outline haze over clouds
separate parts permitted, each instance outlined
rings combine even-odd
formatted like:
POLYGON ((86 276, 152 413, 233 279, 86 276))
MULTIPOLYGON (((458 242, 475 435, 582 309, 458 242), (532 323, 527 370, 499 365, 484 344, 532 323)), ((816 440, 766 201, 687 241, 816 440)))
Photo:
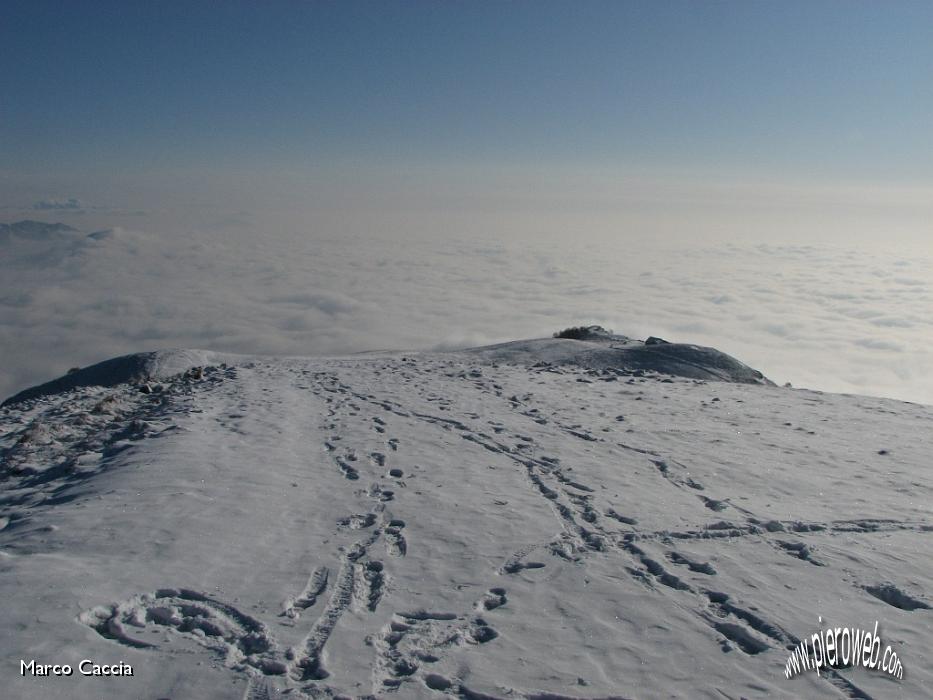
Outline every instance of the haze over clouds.
POLYGON ((251 353, 320 354, 391 348, 451 347, 546 334, 568 324, 601 323, 621 333, 714 345, 782 382, 933 403, 933 335, 931 331, 933 158, 927 148, 933 97, 925 88, 933 61, 933 11, 928 3, 822 3, 792 7, 680 3, 512 3, 496 6, 405 3, 163 4, 159 7, 13 2, 0 29, 0 89, 9 96, 0 130, 0 221, 34 218, 75 226, 78 234, 0 241, 0 394, 5 395, 78 366, 127 352, 182 345, 251 353))
POLYGON ((84 204, 76 198, 71 197, 66 199, 44 199, 34 204, 33 208, 37 210, 80 210, 84 209, 84 204))
POLYGON ((4 363, 0 391, 4 395, 85 364, 123 353, 164 347, 200 347, 237 352, 306 355, 385 349, 455 347, 543 335, 573 323, 598 323, 638 338, 650 335, 715 346, 764 371, 773 380, 827 390, 882 395, 933 403, 933 356, 929 315, 933 270, 929 258, 835 245, 745 244, 579 235, 572 238, 543 234, 444 236, 345 234, 338 236, 258 228, 248 224, 197 231, 116 228, 48 237, 45 241, 13 239, 0 293, 0 320, 7 330, 0 340, 4 363))

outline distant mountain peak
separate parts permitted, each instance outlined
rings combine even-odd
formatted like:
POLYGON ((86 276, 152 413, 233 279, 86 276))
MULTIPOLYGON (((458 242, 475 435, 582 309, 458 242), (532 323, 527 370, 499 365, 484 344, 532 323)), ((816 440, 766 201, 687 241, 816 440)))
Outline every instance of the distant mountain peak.
POLYGON ((60 222, 52 223, 27 219, 11 223, 0 223, 0 238, 5 238, 11 236, 15 236, 35 238, 47 237, 51 235, 57 235, 77 232, 77 229, 60 222))

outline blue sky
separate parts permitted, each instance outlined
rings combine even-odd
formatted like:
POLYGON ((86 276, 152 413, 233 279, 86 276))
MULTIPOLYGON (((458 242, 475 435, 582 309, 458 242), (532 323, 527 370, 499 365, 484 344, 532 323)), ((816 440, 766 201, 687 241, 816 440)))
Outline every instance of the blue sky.
POLYGON ((933 2, 769 2, 350 2, 196 2, 57 2, 6 0, 0 13, 0 223, 27 218, 64 222, 79 230, 71 238, 1 244, 0 259, 0 356, 16 358, 0 374, 0 393, 118 353, 181 345, 239 352, 321 353, 504 340, 595 321, 629 334, 711 344, 794 384, 930 400, 933 395, 933 260, 933 2), (81 242, 85 233, 110 233, 81 242))
POLYGON ((667 172, 778 174, 782 177, 928 184, 933 178, 933 6, 928 2, 189 2, 29 2, 5 2, 0 32, 0 147, 7 180, 28 172, 35 180, 64 173, 138 172, 141 168, 268 171, 325 167, 332 162, 378 165, 425 163, 454 168, 465 163, 557 167, 627 167, 667 172))

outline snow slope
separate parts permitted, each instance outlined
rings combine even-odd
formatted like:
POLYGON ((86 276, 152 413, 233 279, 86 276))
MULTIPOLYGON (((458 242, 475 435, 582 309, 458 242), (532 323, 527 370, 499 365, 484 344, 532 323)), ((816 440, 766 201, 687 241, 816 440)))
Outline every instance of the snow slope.
POLYGON ((76 385, 0 409, 3 479, 0 494, 0 647, 7 698, 271 698, 275 697, 522 698, 917 698, 933 696, 933 645, 930 442, 933 408, 900 402, 563 363, 551 340, 456 353, 378 354, 326 359, 221 357, 202 352, 161 355, 143 394, 138 374, 112 386, 76 385), (875 621, 906 669, 903 681, 861 668, 783 678, 787 647, 830 623, 871 629, 875 621), (76 665, 84 659, 133 665, 133 677, 20 677, 20 660, 76 665))

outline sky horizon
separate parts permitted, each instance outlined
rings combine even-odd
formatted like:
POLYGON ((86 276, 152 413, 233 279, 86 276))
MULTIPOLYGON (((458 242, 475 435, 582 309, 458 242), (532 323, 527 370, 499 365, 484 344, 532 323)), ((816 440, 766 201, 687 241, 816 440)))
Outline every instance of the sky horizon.
POLYGON ((28 218, 70 224, 82 232, 113 231, 92 244, 56 241, 24 245, 0 242, 9 268, 0 284, 0 322, 10 331, 0 351, 22 357, 22 366, 0 371, 0 388, 17 388, 73 365, 125 352, 188 343, 243 352, 325 352, 390 344, 427 348, 435 343, 422 324, 431 323, 444 342, 491 339, 602 319, 623 333, 664 333, 722 348, 774 375, 813 386, 933 401, 933 332, 922 308, 933 300, 933 90, 933 4, 926 2, 501 2, 58 2, 13 0, 0 24, 0 223, 28 218), (282 310, 270 268, 309 301, 308 308, 282 310), (377 287, 383 298, 404 298, 408 307, 379 315, 377 287), (616 278, 658 271, 652 288, 616 278), (522 283, 485 276, 490 260, 522 283), (450 250, 460 250, 463 269, 448 266, 450 250), (204 297, 212 300, 211 312, 191 312, 204 297), (505 298, 515 313, 502 315, 495 305, 505 298), (316 307, 322 293, 342 300, 316 307), (216 313, 237 321, 215 326, 216 313))
POLYGON ((709 176, 924 186, 933 185, 933 156, 929 148, 933 93, 924 88, 933 69, 933 6, 923 2, 826 2, 777 4, 657 2, 437 3, 433 2, 125 3, 10 2, 0 34, 3 100, 3 180, 81 177, 92 181, 109 173, 132 179, 140 173, 222 173, 226 170, 318 172, 354 165, 363 169, 424 166, 455 172, 458 166, 614 169, 668 175, 686 171, 709 176))

